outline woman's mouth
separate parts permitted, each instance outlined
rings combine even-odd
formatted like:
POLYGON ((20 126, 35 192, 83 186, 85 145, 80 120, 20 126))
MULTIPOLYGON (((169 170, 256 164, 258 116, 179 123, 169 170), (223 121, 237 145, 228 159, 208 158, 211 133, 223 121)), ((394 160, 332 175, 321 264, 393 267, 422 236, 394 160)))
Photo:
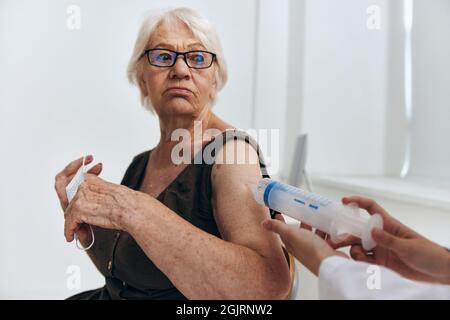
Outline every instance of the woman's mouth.
POLYGON ((193 93, 190 89, 183 87, 171 87, 167 89, 166 89, 164 93, 167 93, 179 95, 192 95, 193 93))

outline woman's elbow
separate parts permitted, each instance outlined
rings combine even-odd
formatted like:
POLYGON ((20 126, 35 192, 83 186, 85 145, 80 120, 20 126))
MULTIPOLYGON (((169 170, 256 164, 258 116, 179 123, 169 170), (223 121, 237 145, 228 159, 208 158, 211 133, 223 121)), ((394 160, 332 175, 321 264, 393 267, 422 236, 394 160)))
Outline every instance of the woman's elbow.
POLYGON ((271 267, 265 274, 259 284, 258 289, 254 292, 257 296, 256 299, 267 300, 280 300, 287 299, 291 289, 291 277, 288 266, 284 260, 283 264, 277 264, 277 267, 271 267))
POLYGON ((267 282, 266 287, 267 287, 265 291, 268 295, 263 299, 271 299, 280 300, 287 299, 290 292, 292 282, 288 267, 286 270, 280 270, 275 274, 271 277, 270 281, 267 282))

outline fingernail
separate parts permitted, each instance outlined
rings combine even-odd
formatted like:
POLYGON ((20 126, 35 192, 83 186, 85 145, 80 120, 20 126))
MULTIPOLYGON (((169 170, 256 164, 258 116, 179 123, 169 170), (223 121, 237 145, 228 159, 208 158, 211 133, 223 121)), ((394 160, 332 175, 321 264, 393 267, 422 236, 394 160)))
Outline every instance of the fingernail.
POLYGON ((382 235, 383 231, 381 228, 375 227, 372 229, 372 232, 378 235, 382 235))
POLYGON ((376 228, 376 227, 372 229, 371 234, 372 238, 377 238, 377 239, 381 237, 382 237, 382 230, 378 228, 376 228))
POLYGON ((265 220, 262 222, 262 226, 267 229, 270 229, 271 223, 270 225, 270 220, 265 220))
POLYGON ((85 158, 86 161, 90 161, 93 160, 93 156, 91 155, 87 155, 85 158))

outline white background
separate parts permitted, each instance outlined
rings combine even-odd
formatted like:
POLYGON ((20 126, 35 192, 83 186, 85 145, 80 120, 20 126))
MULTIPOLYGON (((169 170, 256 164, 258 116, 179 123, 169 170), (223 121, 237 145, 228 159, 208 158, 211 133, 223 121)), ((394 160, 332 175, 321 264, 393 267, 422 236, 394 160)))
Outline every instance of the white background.
MULTIPOLYGON (((277 176, 283 180, 288 177, 296 134, 309 133, 308 170, 313 174, 316 190, 335 199, 349 192, 376 196, 394 215, 436 241, 449 243, 450 210, 445 209, 446 202, 438 209, 431 205, 411 207, 409 181, 399 187, 406 194, 400 198, 397 191, 374 193, 370 183, 360 187, 342 187, 344 183, 336 183, 335 177, 370 177, 383 189, 393 184, 377 178, 398 177, 402 166, 405 134, 402 69, 403 61, 402 1, 372 0, 343 0, 149 1, 114 1, 0 0, 0 135, 2 178, 0 189, 0 298, 61 299, 80 291, 102 286, 103 280, 85 254, 64 241, 62 213, 53 188, 55 174, 70 161, 84 154, 91 154, 104 164, 103 178, 118 183, 133 156, 154 146, 159 136, 157 119, 139 105, 138 90, 127 82, 125 72, 139 26, 147 11, 154 8, 189 6, 207 17, 218 30, 229 67, 229 82, 219 96, 215 111, 228 122, 240 128, 280 129, 281 142, 280 149, 281 169, 277 176), (81 30, 69 30, 66 25, 68 6, 73 4, 81 7, 81 30), (381 10, 381 30, 367 29, 367 7, 377 5, 381 10), (77 265, 81 272, 81 288, 74 290, 67 288, 67 267, 77 265)), ((423 0, 418 0, 423 16, 421 32, 415 35, 416 61, 414 91, 421 117, 435 117, 432 109, 443 114, 436 132, 433 120, 414 123, 418 138, 411 174, 427 175, 439 183, 445 183, 450 174, 442 159, 449 159, 450 149, 442 138, 435 145, 431 165, 423 155, 431 140, 450 135, 450 127, 442 124, 448 112, 449 90, 433 90, 432 83, 448 84, 448 61, 431 55, 426 47, 439 45, 443 54, 449 50, 448 24, 450 14, 449 1, 440 0, 428 7, 423 0), (434 26, 435 12, 439 12, 432 38, 426 26, 434 26)), ((316 280, 302 268, 300 298, 317 298, 316 280)))

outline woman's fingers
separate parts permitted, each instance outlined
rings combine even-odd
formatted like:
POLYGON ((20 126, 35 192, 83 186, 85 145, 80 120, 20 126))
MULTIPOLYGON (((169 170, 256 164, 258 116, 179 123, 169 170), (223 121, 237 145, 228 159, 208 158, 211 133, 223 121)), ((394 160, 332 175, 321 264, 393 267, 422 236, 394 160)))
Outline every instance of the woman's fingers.
POLYGON ((76 231, 82 226, 83 222, 75 219, 70 217, 65 220, 64 231, 64 235, 66 239, 67 242, 71 242, 74 240, 76 231))
POLYGON ((64 213, 65 218, 64 225, 64 235, 66 239, 67 243, 73 241, 75 232, 79 225, 75 223, 74 215, 72 211, 73 211, 73 208, 75 201, 72 201, 68 206, 64 213))
POLYGON ((278 234, 281 238, 286 247, 291 253, 295 255, 296 251, 299 250, 302 246, 307 245, 313 247, 315 242, 312 240, 318 238, 313 233, 306 230, 299 229, 293 226, 274 219, 267 219, 262 222, 262 226, 267 230, 278 234))
POLYGON ((101 173, 103 168, 103 164, 101 163, 99 163, 94 166, 88 171, 87 172, 87 173, 97 175, 97 177, 101 173))
POLYGON ((309 225, 305 223, 301 222, 299 227, 302 229, 306 229, 307 230, 312 231, 312 227, 309 225))
POLYGON ((262 222, 262 225, 266 230, 271 231, 277 233, 280 235, 284 234, 288 229, 288 227, 284 222, 274 219, 267 219, 262 222))
POLYGON ((302 223, 300 229, 294 227, 273 219, 266 219, 262 224, 264 228, 279 234, 288 251, 292 254, 308 269, 316 275, 317 275, 321 262, 328 256, 336 255, 345 256, 345 254, 336 252, 326 244, 324 240, 318 237, 318 235, 311 232, 311 226, 302 223))
POLYGON ((364 197, 356 196, 352 196, 350 197, 346 197, 342 198, 343 205, 347 205, 353 203, 357 204, 359 208, 364 209, 371 215, 375 214, 376 213, 380 214, 383 218, 388 217, 390 217, 388 213, 375 201, 372 199, 364 197))
POLYGON ((329 242, 328 242, 333 249, 336 249, 354 245, 361 245, 361 239, 352 235, 349 235, 341 241, 336 243, 335 243, 329 239, 329 242))
POLYGON ((372 199, 358 196, 352 196, 350 197, 344 197, 342 200, 343 204, 346 205, 353 203, 357 204, 359 208, 365 209, 366 210, 371 214, 375 213, 374 210, 379 208, 378 204, 372 199))
MULTIPOLYGON (((83 157, 81 157, 69 163, 62 171, 63 175, 68 176, 75 174, 82 165, 83 163, 83 157)), ((89 155, 85 157, 84 156, 85 160, 84 164, 86 165, 89 164, 93 161, 93 156, 91 155, 89 155)))
MULTIPOLYGON (((318 229, 316 229, 314 233, 322 239, 326 240, 328 236, 328 234, 318 229)), ((309 225, 305 223, 301 222, 299 226, 300 229, 306 229, 304 230, 312 231, 312 227, 309 225)))
POLYGON ((325 240, 326 240, 327 236, 328 235, 324 232, 320 230, 316 229, 315 234, 319 236, 321 238, 325 240))
POLYGON ((289 246, 293 244, 297 240, 298 242, 297 236, 298 236, 297 232, 299 231, 291 226, 290 226, 283 222, 273 219, 267 219, 262 222, 262 225, 266 230, 271 231, 278 234, 281 238, 283 242, 289 250, 289 246))
POLYGON ((275 211, 274 219, 284 222, 285 222, 285 220, 282 214, 278 212, 275 211))
POLYGON ((66 180, 61 177, 58 177, 58 175, 55 179, 55 190, 60 201, 60 203, 64 211, 67 206, 68 206, 68 201, 67 196, 65 192, 66 180))
POLYGON ((407 252, 411 251, 411 245, 409 244, 407 239, 400 238, 390 234, 387 232, 379 228, 374 228, 372 231, 372 236, 376 243, 382 247, 393 251, 400 255, 407 252))
POLYGON ((120 185, 110 183, 102 179, 96 175, 89 173, 88 172, 85 176, 85 182, 88 186, 88 189, 93 192, 106 195, 114 195, 120 192, 120 189, 124 188, 120 185))
MULTIPOLYGON (((74 175, 83 164, 83 156, 69 163, 61 172, 56 175, 55 179, 55 183, 54 187, 63 209, 64 211, 68 205, 68 201, 65 189, 74 175)), ((85 157, 85 166, 93 161, 93 155, 89 155, 85 157)), ((97 165, 90 170, 100 173, 102 168, 97 165)))
POLYGON ((350 251, 350 255, 354 260, 361 261, 373 264, 377 263, 376 262, 376 260, 374 256, 370 253, 366 251, 359 245, 355 245, 351 247, 350 251))
POLYGON ((67 241, 69 242, 73 241, 75 234, 84 223, 91 224, 95 219, 93 213, 98 209, 96 204, 88 202, 85 193, 81 194, 77 193, 74 198, 70 203, 64 213, 65 222, 64 227, 64 235, 67 241))

